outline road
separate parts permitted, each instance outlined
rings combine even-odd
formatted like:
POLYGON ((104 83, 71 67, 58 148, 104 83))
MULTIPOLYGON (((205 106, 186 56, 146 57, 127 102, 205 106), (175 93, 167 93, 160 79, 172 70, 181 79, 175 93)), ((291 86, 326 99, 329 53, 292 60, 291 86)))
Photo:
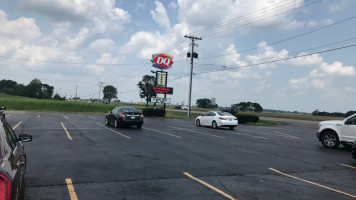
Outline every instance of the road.
POLYGON ((276 126, 267 127, 240 125, 234 130, 222 129, 215 130, 208 127, 196 127, 193 120, 175 119, 154 119, 146 118, 142 129, 130 128, 116 128, 104 125, 104 115, 94 115, 36 112, 8 112, 7 119, 17 134, 24 133, 33 135, 33 141, 25 144, 27 155, 26 200, 92 200, 105 199, 112 200, 121 199, 132 200, 153 199, 180 199, 204 200, 235 199, 243 200, 268 199, 320 199, 327 200, 356 198, 356 161, 352 159, 350 151, 342 147, 335 150, 325 149, 316 139, 317 124, 286 121, 276 126))

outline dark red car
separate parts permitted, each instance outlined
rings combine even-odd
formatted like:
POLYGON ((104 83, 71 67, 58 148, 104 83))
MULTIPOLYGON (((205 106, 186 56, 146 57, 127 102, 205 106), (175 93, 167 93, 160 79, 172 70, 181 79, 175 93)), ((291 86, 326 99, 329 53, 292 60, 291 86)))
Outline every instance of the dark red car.
POLYGON ((24 151, 24 147, 23 142, 28 142, 32 140, 32 136, 25 134, 21 134, 17 137, 15 133, 11 127, 6 121, 4 112, 5 108, 3 106, 0 110, 1 123, 0 132, 0 200, 12 200, 19 199, 23 200, 25 195, 25 182, 26 160, 26 155, 24 151))

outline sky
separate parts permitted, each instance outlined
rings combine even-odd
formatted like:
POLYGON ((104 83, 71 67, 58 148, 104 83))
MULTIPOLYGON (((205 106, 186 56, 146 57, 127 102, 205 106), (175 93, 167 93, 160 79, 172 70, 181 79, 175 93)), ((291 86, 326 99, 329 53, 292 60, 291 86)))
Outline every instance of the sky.
POLYGON ((191 41, 183 36, 188 35, 203 38, 196 41, 195 51, 199 56, 194 61, 192 93, 192 105, 200 98, 216 98, 216 102, 220 107, 247 101, 256 102, 266 109, 276 109, 289 111, 312 112, 317 109, 329 112, 345 112, 356 109, 356 46, 356 1, 348 0, 221 0, 164 0, 158 1, 140 0, 0 0, 0 79, 9 79, 27 85, 33 78, 38 78, 44 83, 54 86, 55 92, 63 96, 74 97, 77 89, 77 95, 85 99, 99 97, 99 82, 116 87, 118 91, 118 99, 125 102, 141 102, 137 85, 144 75, 152 75, 151 70, 155 70, 150 62, 153 54, 164 53, 173 56, 174 65, 168 71, 168 87, 174 87, 174 95, 166 95, 175 104, 188 104, 190 63, 186 53, 190 51, 191 41))

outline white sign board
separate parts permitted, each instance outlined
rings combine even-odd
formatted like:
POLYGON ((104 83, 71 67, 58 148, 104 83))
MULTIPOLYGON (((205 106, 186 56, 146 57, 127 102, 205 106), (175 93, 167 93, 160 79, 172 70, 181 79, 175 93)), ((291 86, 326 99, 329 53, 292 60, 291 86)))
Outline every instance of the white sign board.
POLYGON ((153 97, 152 96, 151 100, 152 103, 161 104, 165 104, 163 103, 170 104, 171 104, 171 99, 169 98, 153 97))

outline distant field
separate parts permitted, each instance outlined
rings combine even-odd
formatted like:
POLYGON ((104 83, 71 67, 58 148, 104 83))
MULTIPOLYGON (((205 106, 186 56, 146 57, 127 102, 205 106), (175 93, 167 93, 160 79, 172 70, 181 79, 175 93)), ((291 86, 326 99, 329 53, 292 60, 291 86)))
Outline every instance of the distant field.
MULTIPOLYGON (((65 112, 77 112, 100 113, 105 113, 115 107, 120 106, 130 106, 135 107, 141 111, 146 106, 142 105, 125 103, 113 104, 91 103, 76 101, 68 101, 50 100, 29 98, 25 97, 13 96, 2 93, 0 93, 0 106, 4 106, 10 110, 29 110, 42 111, 65 112)), ((257 115, 261 117, 267 117, 302 120, 317 121, 339 119, 343 118, 333 117, 317 116, 297 114, 266 113, 247 113, 257 115)), ((187 112, 177 112, 168 110, 166 115, 167 117, 182 118, 187 118, 187 112)), ((210 109, 194 108, 191 110, 198 111, 207 111, 210 109)), ((201 114, 195 113, 191 113, 191 118, 194 118, 201 114)), ((175 107, 169 106, 170 108, 175 107)))

